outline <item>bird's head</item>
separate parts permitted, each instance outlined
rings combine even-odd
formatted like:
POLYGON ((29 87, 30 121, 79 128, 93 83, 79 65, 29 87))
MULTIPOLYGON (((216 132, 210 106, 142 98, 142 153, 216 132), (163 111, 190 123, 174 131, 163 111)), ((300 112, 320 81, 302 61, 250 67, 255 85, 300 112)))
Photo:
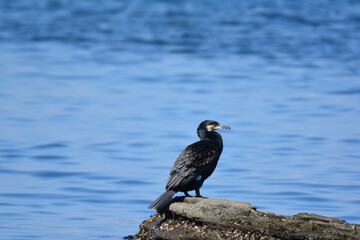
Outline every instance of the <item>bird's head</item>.
POLYGON ((205 129, 209 132, 220 129, 230 129, 230 127, 228 126, 224 126, 220 124, 216 121, 212 120, 206 120, 201 123, 200 124, 198 128, 199 129, 205 129))

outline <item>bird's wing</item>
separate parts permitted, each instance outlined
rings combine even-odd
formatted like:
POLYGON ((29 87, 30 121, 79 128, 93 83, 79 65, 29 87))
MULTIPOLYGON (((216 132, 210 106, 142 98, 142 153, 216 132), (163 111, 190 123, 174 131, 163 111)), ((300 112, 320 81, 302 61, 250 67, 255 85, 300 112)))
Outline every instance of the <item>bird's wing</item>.
POLYGON ((170 176, 167 184, 166 189, 175 189, 186 185, 192 182, 200 175, 206 178, 212 173, 216 165, 219 155, 215 145, 208 141, 202 140, 188 146, 185 149, 179 156, 176 160, 173 167, 170 172, 170 176))

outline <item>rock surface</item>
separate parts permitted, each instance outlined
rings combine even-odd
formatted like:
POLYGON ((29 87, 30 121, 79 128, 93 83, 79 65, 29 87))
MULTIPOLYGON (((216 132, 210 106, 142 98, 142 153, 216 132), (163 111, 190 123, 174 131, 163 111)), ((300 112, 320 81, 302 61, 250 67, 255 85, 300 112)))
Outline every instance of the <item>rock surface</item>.
POLYGON ((211 199, 191 197, 183 198, 174 198, 174 200, 167 213, 154 215, 140 225, 140 230, 135 239, 167 239, 171 240, 194 239, 254 239, 281 240, 286 239, 303 240, 307 239, 310 240, 360 240, 360 225, 346 223, 346 222, 339 219, 325 217, 313 214, 302 213, 292 216, 284 216, 268 212, 258 210, 250 204, 221 199, 211 199))

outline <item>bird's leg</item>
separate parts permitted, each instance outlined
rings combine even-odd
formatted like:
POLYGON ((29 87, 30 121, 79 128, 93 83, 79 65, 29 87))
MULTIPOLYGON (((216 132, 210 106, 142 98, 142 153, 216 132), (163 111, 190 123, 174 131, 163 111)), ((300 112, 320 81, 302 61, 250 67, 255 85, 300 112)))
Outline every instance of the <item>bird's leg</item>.
POLYGON ((191 197, 191 194, 190 196, 186 190, 184 193, 186 197, 191 197))
POLYGON ((196 197, 201 197, 202 199, 202 196, 200 194, 200 189, 198 188, 194 190, 196 191, 196 197))

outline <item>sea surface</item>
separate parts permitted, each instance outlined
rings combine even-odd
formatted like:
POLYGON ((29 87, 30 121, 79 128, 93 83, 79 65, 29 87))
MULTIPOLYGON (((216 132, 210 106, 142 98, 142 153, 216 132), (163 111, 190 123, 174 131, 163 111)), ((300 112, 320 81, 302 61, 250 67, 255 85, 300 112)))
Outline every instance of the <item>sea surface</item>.
POLYGON ((163 0, 106 1, 34 0, 10 1, 0 1, 0 239, 8 240, 91 239, 118 239, 138 231, 138 225, 154 212, 146 207, 164 191, 170 168, 179 154, 188 144, 197 141, 196 129, 201 120, 212 119, 233 128, 229 131, 222 131, 224 150, 216 170, 200 190, 203 196, 214 198, 224 198, 253 204, 261 210, 287 215, 306 212, 340 218, 351 223, 360 223, 360 2, 349 0, 288 1, 232 0, 215 1, 163 0))

